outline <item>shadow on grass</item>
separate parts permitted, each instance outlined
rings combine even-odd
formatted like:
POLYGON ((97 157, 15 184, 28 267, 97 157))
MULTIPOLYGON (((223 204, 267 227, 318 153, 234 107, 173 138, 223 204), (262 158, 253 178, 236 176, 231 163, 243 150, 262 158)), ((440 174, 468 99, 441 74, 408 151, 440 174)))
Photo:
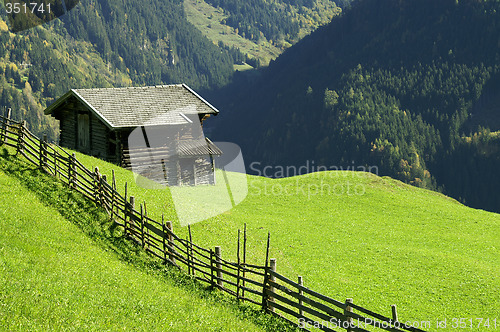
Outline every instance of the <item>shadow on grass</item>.
POLYGON ((90 238, 98 245, 106 250, 112 251, 123 261, 141 270, 166 280, 171 284, 185 289, 195 296, 211 301, 215 305, 224 305, 232 307, 235 314, 238 318, 248 320, 268 331, 294 331, 298 329, 294 325, 258 310, 255 306, 239 303, 235 299, 204 285, 172 266, 150 256, 137 244, 123 236, 122 229, 115 224, 109 217, 106 211, 76 191, 71 189, 55 178, 48 175, 26 161, 10 153, 4 147, 0 152, 0 170, 6 174, 17 179, 46 205, 56 209, 64 218, 75 224, 90 238))

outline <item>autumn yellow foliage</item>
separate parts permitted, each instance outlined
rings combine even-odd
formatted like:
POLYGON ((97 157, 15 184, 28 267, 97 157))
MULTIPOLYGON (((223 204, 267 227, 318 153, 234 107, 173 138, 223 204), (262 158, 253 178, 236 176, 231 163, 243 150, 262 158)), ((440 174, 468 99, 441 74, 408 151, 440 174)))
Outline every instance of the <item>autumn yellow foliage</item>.
POLYGON ((0 20, 0 31, 8 31, 8 27, 6 23, 6 22, 1 19, 0 20))

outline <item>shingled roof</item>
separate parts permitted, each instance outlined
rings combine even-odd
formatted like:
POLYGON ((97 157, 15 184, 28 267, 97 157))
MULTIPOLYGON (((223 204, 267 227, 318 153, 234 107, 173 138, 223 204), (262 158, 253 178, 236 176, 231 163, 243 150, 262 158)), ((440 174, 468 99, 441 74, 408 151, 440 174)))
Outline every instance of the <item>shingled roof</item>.
POLYGON ((73 96, 99 117, 109 128, 118 128, 157 125, 185 124, 190 122, 188 115, 197 114, 219 114, 218 110, 211 105, 185 84, 170 85, 143 87, 109 88, 91 89, 72 89, 52 104, 45 110, 45 114, 50 114, 57 110, 67 100, 73 96))

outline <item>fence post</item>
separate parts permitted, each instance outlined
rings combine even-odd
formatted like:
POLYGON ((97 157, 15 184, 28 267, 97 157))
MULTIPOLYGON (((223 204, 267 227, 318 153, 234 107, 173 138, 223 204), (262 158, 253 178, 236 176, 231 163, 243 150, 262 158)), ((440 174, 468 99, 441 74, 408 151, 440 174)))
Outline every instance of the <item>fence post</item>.
POLYGON ((194 255, 193 246, 191 228, 189 223, 188 227, 189 237, 189 249, 191 260, 191 271, 193 276, 195 275, 194 264, 194 255))
POLYGON ((24 137, 24 131, 26 127, 26 122, 24 119, 21 124, 21 126, 19 130, 17 145, 16 154, 21 153, 22 153, 24 140, 23 135, 24 137))
POLYGON ((242 273, 243 278, 242 283, 243 288, 242 291, 242 297, 244 300, 245 296, 245 291, 244 287, 246 286, 245 280, 246 274, 246 239, 247 241, 246 232, 246 222, 244 225, 243 245, 243 268, 244 266, 242 273))
POLYGON ((393 322, 397 322, 398 321, 398 317, 396 305, 391 305, 392 312, 392 316, 393 322))
POLYGON ((162 213, 162 220, 161 225, 162 223, 162 229, 163 233, 162 240, 163 249, 164 261, 166 264, 167 260, 167 250, 168 250, 166 246, 166 238, 167 234, 166 227, 164 220, 164 216, 162 213))
MULTIPOLYGON (((43 160, 43 156, 44 140, 42 139, 40 140, 39 141, 39 166, 43 171, 44 164, 43 160)), ((46 137, 44 134, 44 138, 46 137)))
POLYGON ((210 260, 211 278, 211 287, 214 288, 215 288, 214 275, 214 270, 215 272, 214 265, 214 252, 211 248, 210 250, 210 260))
MULTIPOLYGON (((40 140, 40 166, 42 169, 47 165, 48 161, 47 152, 48 154, 47 143, 47 136, 45 133, 42 140, 40 140)), ((47 169, 48 172, 50 173, 51 172, 47 169)))
MULTIPOLYGON (((127 212, 128 219, 129 221, 129 228, 132 228, 133 219, 133 211, 135 208, 135 198, 134 196, 130 196, 129 201, 127 212)), ((131 231, 130 234, 132 235, 131 231)))
POLYGON ((70 157, 69 155, 68 170, 68 184, 71 189, 73 187, 72 178, 72 174, 73 166, 72 168, 73 162, 73 155, 71 155, 70 157))
MULTIPOLYGON (((276 272, 276 260, 275 258, 271 258, 270 261, 270 271, 275 272, 276 272)), ((274 275, 270 274, 269 279, 271 282, 275 282, 275 278, 274 275)), ((271 284, 269 287, 269 292, 272 293, 276 290, 274 288, 271 284)), ((274 299, 272 295, 271 294, 268 298, 268 302, 274 302, 274 299)), ((275 312, 275 310, 273 306, 272 308, 268 308, 271 312, 275 312)))
POLYGON ((59 154, 55 148, 54 150, 54 175, 58 180, 60 177, 57 168, 57 157, 59 154))
POLYGON ((75 188, 76 186, 76 156, 74 152, 69 158, 68 173, 68 182, 69 186, 75 188))
POLYGON ((74 153, 72 153, 72 157, 73 161, 72 166, 72 173, 74 186, 76 187, 77 183, 77 176, 78 178, 77 169, 76 162, 77 164, 76 154, 74 153))
POLYGON ((144 226, 144 213, 143 206, 144 205, 140 204, 140 212, 141 216, 140 218, 141 236, 141 240, 142 248, 145 248, 145 243, 144 226))
POLYGON ((105 186, 103 185, 107 184, 107 177, 104 173, 101 177, 100 188, 100 197, 101 203, 107 212, 109 213, 107 205, 105 203, 107 202, 106 191, 105 186))
POLYGON ((267 286, 269 275, 269 260, 270 240, 270 232, 268 232, 268 237, 267 241, 266 254, 265 262, 264 277, 262 295, 262 310, 266 311, 268 310, 267 293, 267 286))
POLYGON ((107 184, 107 175, 103 174, 101 177, 100 195, 101 201, 101 205, 102 203, 105 209, 109 213, 107 205, 105 203, 107 202, 106 191, 105 186, 103 185, 107 184))
POLYGON ((116 189, 116 183, 115 172, 113 168, 112 173, 112 186, 111 209, 111 215, 113 219, 114 217, 115 211, 116 189))
POLYGON ((240 252, 240 231, 238 228, 237 250, 237 288, 236 297, 239 302, 240 296, 240 275, 241 271, 240 252))
POLYGON ((175 265, 175 258, 173 254, 174 253, 173 238, 173 228, 171 220, 166 222, 166 227, 168 231, 167 234, 167 238, 169 249, 168 247, 169 254, 169 258, 171 262, 175 265))
POLYGON ((100 180, 101 182, 100 176, 99 169, 96 165, 94 172, 94 199, 96 204, 99 205, 100 197, 100 189, 101 185, 100 180))
MULTIPOLYGON (((298 284, 301 286, 303 286, 303 278, 302 276, 298 276, 298 284)), ((303 291, 300 287, 298 290, 299 295, 302 296, 303 296, 303 291)), ((301 309, 299 309, 299 313, 302 317, 303 315, 303 310, 301 309)), ((299 305, 302 306, 303 304, 303 303, 302 299, 299 299, 299 305)))
POLYGON ((191 270, 190 251, 189 238, 190 237, 186 236, 186 253, 187 271, 188 275, 191 275, 191 270))
POLYGON ((59 154, 55 148, 54 151, 54 176, 59 179, 60 179, 60 177, 57 164, 58 156, 59 154))
POLYGON ((348 298, 345 303, 346 305, 346 307, 344 311, 344 315, 346 318, 347 323, 348 321, 348 325, 347 332, 351 332, 353 331, 352 327, 353 325, 353 321, 352 317, 348 316, 349 314, 353 312, 353 308, 349 305, 353 303, 353 299, 352 298, 348 298))
POLYGON ((221 289, 223 286, 221 266, 221 247, 216 245, 215 250, 216 266, 217 270, 216 275, 217 273, 217 284, 221 289))
POLYGON ((128 203, 127 196, 128 192, 127 191, 127 186, 128 188, 127 182, 125 182, 124 197, 124 207, 123 211, 124 219, 124 236, 128 235, 127 234, 127 225, 128 207, 128 203))

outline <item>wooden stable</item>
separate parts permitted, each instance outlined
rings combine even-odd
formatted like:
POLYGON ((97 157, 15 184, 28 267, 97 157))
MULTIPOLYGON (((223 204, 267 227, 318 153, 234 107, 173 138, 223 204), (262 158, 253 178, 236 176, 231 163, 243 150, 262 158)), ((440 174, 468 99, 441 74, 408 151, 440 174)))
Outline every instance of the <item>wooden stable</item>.
POLYGON ((134 88, 87 89, 72 89, 57 100, 45 110, 45 114, 49 114, 60 121, 60 145, 128 168, 141 175, 167 185, 188 185, 211 184, 215 183, 214 161, 213 157, 222 153, 204 134, 202 128, 203 121, 211 115, 217 115, 219 111, 207 102, 187 86, 183 84, 134 88), (162 138, 161 142, 151 147, 148 138, 162 138))

